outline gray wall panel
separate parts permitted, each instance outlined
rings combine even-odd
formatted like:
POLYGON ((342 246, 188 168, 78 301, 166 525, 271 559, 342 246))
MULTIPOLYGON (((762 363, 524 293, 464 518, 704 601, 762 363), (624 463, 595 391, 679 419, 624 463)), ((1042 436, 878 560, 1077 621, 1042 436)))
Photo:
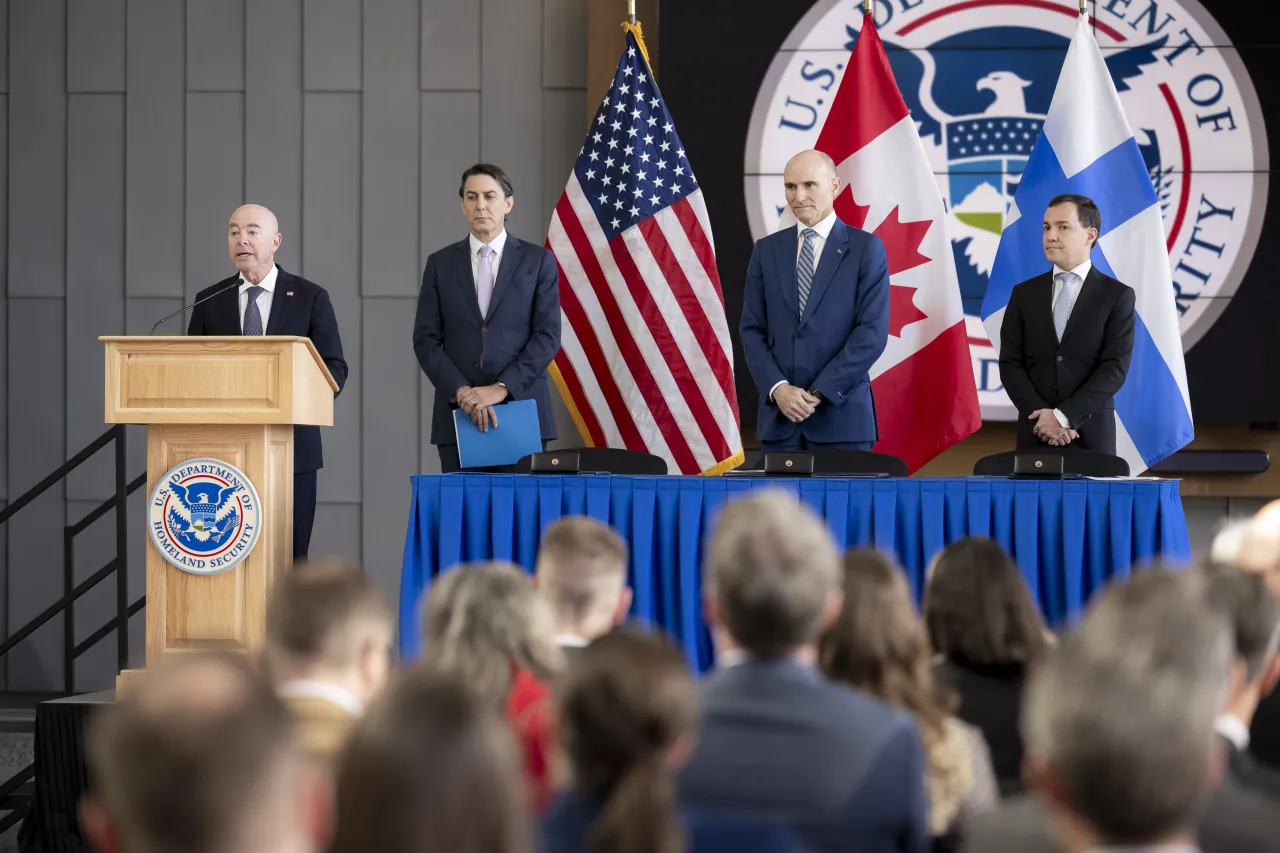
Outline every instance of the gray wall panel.
POLYGON ((8 92, 8 87, 8 0, 0 0, 0 92, 8 92))
POLYGON ((541 137, 533 130, 541 126, 542 4, 521 0, 487 0, 482 5, 483 38, 481 48, 482 84, 481 158, 504 167, 514 184, 516 204, 508 219, 508 229, 521 239, 541 243, 546 235, 540 225, 546 217, 540 207, 542 199, 541 137))
POLYGON ((304 170, 304 201, 306 212, 302 227, 303 275, 329 290, 337 318, 350 371, 345 388, 335 404, 334 427, 324 430, 325 466, 317 481, 320 501, 359 501, 361 496, 360 457, 361 438, 362 352, 361 304, 359 291, 360 261, 360 129, 361 95, 353 93, 314 93, 305 95, 304 170))
POLYGON ((354 0, 306 0, 304 7, 303 31, 304 49, 303 82, 306 91, 358 91, 361 87, 361 3, 354 0))
MULTIPOLYGON (((114 94, 76 94, 68 97, 67 226, 67 375, 66 403, 67 419, 66 456, 73 455, 108 428, 103 422, 104 349, 97 336, 125 332, 124 271, 124 176, 125 96, 114 94)), ((102 499, 113 493, 113 455, 105 449, 72 473, 67 482, 68 499, 102 499)))
POLYGON ((311 553, 328 557, 343 557, 358 561, 361 553, 360 543, 361 507, 359 503, 321 503, 317 505, 314 531, 311 542, 311 553))
POLYGON ((465 237, 467 233, 467 223, 461 214, 458 192, 460 175, 480 159, 480 94, 465 92, 452 93, 432 92, 421 94, 421 133, 420 211, 421 244, 417 288, 421 285, 421 273, 428 255, 465 237))
MULTIPOLYGON (((8 411, 10 492, 20 496, 65 460, 65 335, 64 300, 60 298, 10 298, 8 306, 8 337, 7 366, 10 400, 8 411), (40 353, 39 371, 31 369, 32 353, 40 353)), ((20 523, 8 525, 8 564, 10 571, 7 604, 10 629, 17 629, 62 595, 61 534, 65 512, 63 483, 59 483, 21 510, 20 523)), ((39 689, 61 675, 61 620, 55 619, 6 655, 10 690, 39 689)))
POLYGON ((302 41, 301 36, 302 0, 246 0, 246 15, 252 25, 246 29, 245 154, 245 201, 265 205, 277 215, 284 238, 276 257, 278 264, 291 271, 300 270, 302 226, 302 41))
POLYGON ((568 90, 544 90, 542 94, 542 109, 545 120, 542 127, 542 198, 539 208, 541 241, 545 240, 552 213, 567 183, 571 171, 585 140, 588 129, 582 107, 586 94, 586 89, 568 90))
MULTIPOLYGON (((0 353, 6 353, 8 336, 7 320, 8 226, 8 209, 6 204, 0 204, 0 286, 0 337, 0 353)), ((8 471, 7 454, 3 451, 7 446, 7 410, 8 404, 7 381, 7 371, 0 369, 0 498, 8 498, 8 471)), ((8 198, 8 95, 0 95, 0 198, 8 198)), ((7 13, 7 6, 0 0, 0 14, 7 13)), ((0 577, 4 567, 0 564, 0 577)), ((0 586, 0 592, 7 587, 0 586)))
POLYGON ((243 107, 244 95, 236 93, 194 93, 187 96, 186 205, 185 226, 185 296, 189 303, 198 291, 234 273, 235 268, 228 256, 227 224, 232 213, 242 202, 244 181, 243 157, 244 147, 243 107))
POLYGON ((126 83, 126 0, 68 0, 67 13, 67 92, 88 93, 99 92, 124 93, 126 83))
POLYGON ((174 0, 130 0, 127 9, 127 44, 148 46, 146 50, 131 50, 126 58, 127 97, 126 210, 126 291, 131 296, 180 296, 184 294, 185 93, 185 5, 174 0))
MULTIPOLYGON (((115 555, 115 509, 106 513, 75 538, 75 583, 81 583, 105 565, 115 555)), ((116 579, 114 573, 77 600, 74 609, 75 643, 79 644, 113 618, 116 613, 116 579)), ((75 664, 75 685, 77 690, 87 692, 105 689, 114 686, 112 675, 118 655, 116 635, 111 634, 80 655, 75 664)), ((66 510, 66 524, 74 524, 98 507, 99 501, 68 500, 66 510)), ((131 521, 138 521, 139 517, 133 516, 131 521)), ((60 669, 56 674, 60 681, 60 669)))
POLYGON ((21 239, 10 239, 8 296, 62 296, 65 291, 65 159, 66 144, 65 49, 65 0, 14 3, 10 11, 10 62, 23 73, 12 75, 9 97, 9 138, 10 176, 8 196, 11 223, 22 223, 21 239))
POLYGON ((396 602, 407 524, 410 492, 409 479, 418 450, 419 399, 415 391, 420 370, 409 353, 416 299, 410 298, 382 298, 365 300, 364 316, 363 407, 364 415, 363 448, 362 560, 367 571, 392 600, 396 602))
MULTIPOLYGON (((481 86, 480 61, 481 32, 480 27, 481 3, 470 0, 421 0, 421 89, 426 90, 479 90, 481 86)), ((582 23, 584 28, 583 49, 585 54, 585 28, 586 16, 584 10, 582 23)))
POLYGON ((187 90, 216 92, 241 91, 245 90, 245 0, 186 0, 187 44, 187 90))
POLYGON ((362 294, 372 296, 415 296, 421 271, 418 266, 418 222, 419 98, 417 69, 419 0, 364 0, 364 75, 362 157, 362 294))
POLYGON ((542 55, 542 86, 550 88, 573 88, 585 90, 578 97, 577 107, 581 117, 587 83, 587 0, 543 0, 542 55))
POLYGON ((434 403, 434 386, 419 367, 419 450, 418 467, 413 473, 440 473, 440 463, 437 448, 429 442, 434 403))

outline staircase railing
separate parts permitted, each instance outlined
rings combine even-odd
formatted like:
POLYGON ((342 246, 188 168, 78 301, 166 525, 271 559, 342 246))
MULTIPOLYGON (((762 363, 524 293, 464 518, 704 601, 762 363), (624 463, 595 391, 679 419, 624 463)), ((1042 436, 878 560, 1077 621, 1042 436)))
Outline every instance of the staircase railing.
MULTIPOLYGON (((63 693, 75 694, 75 660, 115 630, 117 638, 118 669, 126 669, 129 659, 128 619, 145 606, 145 593, 130 604, 127 590, 128 497, 146 483, 146 472, 126 482, 125 426, 121 424, 113 426, 66 462, 0 511, 1 525, 108 445, 114 445, 114 494, 75 523, 63 526, 63 596, 0 643, 0 658, 57 615, 65 612, 63 636, 63 693), (115 512, 115 556, 81 583, 75 584, 75 538, 113 508, 115 512), (74 602, 114 573, 116 615, 79 644, 75 642, 74 602)), ((35 776, 35 767, 32 763, 0 785, 0 810, 10 809, 10 813, 0 821, 1 834, 24 817, 31 803, 20 792, 35 776)))

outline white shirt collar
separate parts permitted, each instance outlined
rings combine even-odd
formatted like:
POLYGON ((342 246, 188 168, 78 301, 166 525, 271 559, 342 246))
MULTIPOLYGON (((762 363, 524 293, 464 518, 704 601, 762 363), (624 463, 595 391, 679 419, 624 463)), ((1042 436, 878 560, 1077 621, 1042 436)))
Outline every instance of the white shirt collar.
POLYGON ((803 234, 806 229, 812 227, 824 241, 828 238, 837 218, 833 209, 825 218, 812 226, 807 226, 802 222, 797 223, 797 232, 801 240, 803 240, 803 234))
POLYGON ((1080 282, 1084 282, 1092 268, 1091 260, 1087 260, 1072 270, 1064 270, 1055 264, 1052 271, 1055 282, 1056 283, 1058 275, 1064 272, 1071 272, 1078 276, 1080 282))
POLYGON ((738 648, 730 648, 720 651, 716 656, 716 667, 722 669, 734 667, 745 663, 750 659, 748 654, 744 649, 738 648))
POLYGON ((1242 752, 1248 749, 1250 741, 1250 729, 1241 720, 1231 714, 1219 714, 1214 722, 1214 729, 1217 734, 1226 739, 1238 750, 1242 752))
POLYGON ((341 708, 356 718, 364 715, 364 705, 355 695, 345 688, 332 683, 306 679, 299 679, 286 682, 278 686, 276 693, 282 698, 312 698, 327 701, 341 708))
POLYGON ((585 648, 589 643, 588 638, 573 634, 562 633, 554 635, 553 642, 559 647, 585 648))
MULTIPOLYGON (((278 276, 279 267, 273 264, 272 268, 262 281, 257 286, 261 287, 268 292, 274 294, 274 290, 278 276)), ((240 276, 241 283, 239 289, 240 294, 246 292, 249 287, 254 286, 245 278, 242 272, 240 276)))
MULTIPOLYGON (((487 244, 492 248, 496 256, 500 258, 503 252, 507 238, 507 233, 504 228, 494 239, 487 244)), ((469 241, 470 251, 473 256, 477 255, 482 246, 486 245, 479 240, 474 234, 469 234, 469 241)))

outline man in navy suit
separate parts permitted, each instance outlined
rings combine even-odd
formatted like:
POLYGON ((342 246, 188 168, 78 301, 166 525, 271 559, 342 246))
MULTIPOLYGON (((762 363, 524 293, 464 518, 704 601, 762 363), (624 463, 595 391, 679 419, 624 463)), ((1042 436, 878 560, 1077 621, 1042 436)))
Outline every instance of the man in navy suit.
POLYGON ((913 717, 857 690, 825 680, 815 665, 817 636, 838 616, 842 603, 840 556, 823 522, 792 497, 768 493, 727 503, 716 521, 709 550, 705 607, 716 638, 719 668, 702 683, 702 719, 697 746, 677 780, 681 805, 701 812, 776 822, 793 831, 801 849, 815 853, 923 853, 929 849, 924 755, 913 717))
MULTIPOLYGON (((348 376, 338 326, 329 296, 323 287, 283 270, 273 261, 282 239, 275 215, 265 207, 250 204, 238 208, 231 216, 228 233, 229 254, 239 273, 199 292, 197 302, 212 296, 192 309, 188 335, 288 335, 309 337, 341 390, 348 376)), ((295 561, 307 558, 315 512, 318 469, 324 466, 319 426, 296 426, 294 432, 294 486, 293 553, 295 561)))
POLYGON ((889 312, 889 274, 885 247, 878 237, 845 224, 834 214, 833 203, 841 185, 832 160, 825 153, 809 150, 792 157, 784 171, 785 198, 799 223, 756 242, 748 270, 739 332, 747 363, 760 395, 756 431, 765 453, 824 449, 868 450, 878 438, 869 371, 887 345, 889 312))
POLYGON ((546 371, 560 347, 560 312, 557 265, 552 254, 541 246, 519 240, 505 231, 505 219, 514 205, 512 182, 501 168, 490 164, 478 164, 464 171, 459 190, 462 211, 471 229, 468 238, 429 255, 423 277, 413 338, 416 357, 435 389, 431 442, 437 446, 443 473, 461 471, 452 412, 460 407, 482 431, 497 423, 500 412, 493 407, 507 400, 536 400, 543 444, 556 437, 546 371))

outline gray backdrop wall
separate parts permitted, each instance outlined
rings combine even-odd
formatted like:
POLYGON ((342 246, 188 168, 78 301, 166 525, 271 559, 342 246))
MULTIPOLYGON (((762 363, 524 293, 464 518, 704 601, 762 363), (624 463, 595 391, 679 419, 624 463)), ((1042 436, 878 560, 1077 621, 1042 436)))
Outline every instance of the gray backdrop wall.
MULTIPOLYGON (((278 215, 284 237, 278 263, 329 288, 352 372, 327 435, 312 553, 356 556, 395 600, 412 473, 439 469, 428 435, 431 388, 415 362, 410 337, 425 256, 466 234, 456 194, 460 171, 479 159, 503 164, 516 184, 516 204, 507 226, 520 237, 540 242, 586 130, 587 0, 0 0, 0 199, 0 267, 7 281, 0 304, 0 503, 18 496, 103 431, 101 334, 140 333, 232 270, 224 243, 227 217, 244 200, 269 205, 278 215)), ((113 476, 109 452, 22 511, 0 531, 0 638, 10 633, 62 595, 61 530, 111 495, 113 476)), ((56 689, 61 683, 63 621, 58 617, 10 654, 0 674, 11 690, 56 689)), ((114 554, 113 513, 76 539, 77 578, 87 577, 114 554)), ((80 690, 108 686, 116 671, 113 638, 82 656, 76 672, 80 690)), ((111 617, 115 593, 108 582, 80 601, 74 616, 77 643, 111 617)), ((141 493, 131 503, 130 599, 143 593, 141 493)), ((142 428, 130 427, 129 477, 145 467, 142 428)), ((142 659, 142 614, 130 626, 135 661, 142 659)), ((573 429, 561 411, 561 435, 573 429)))

